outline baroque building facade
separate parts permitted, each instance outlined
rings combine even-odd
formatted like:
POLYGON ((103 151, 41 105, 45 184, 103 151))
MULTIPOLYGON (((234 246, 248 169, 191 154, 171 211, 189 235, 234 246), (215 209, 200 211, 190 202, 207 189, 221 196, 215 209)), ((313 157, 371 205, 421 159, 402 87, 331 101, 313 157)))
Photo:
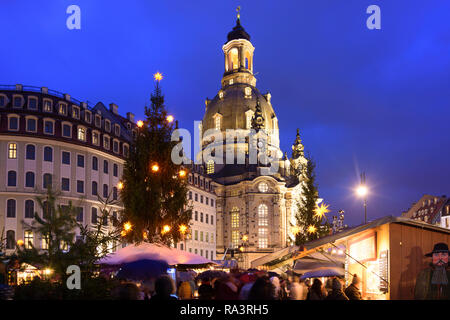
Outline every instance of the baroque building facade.
POLYGON ((64 205, 71 201, 78 209, 77 221, 85 225, 95 226, 104 204, 98 198, 119 200, 112 202, 109 209, 116 215, 122 210, 118 194, 118 184, 122 175, 124 162, 128 154, 131 140, 135 131, 134 116, 131 112, 125 117, 118 115, 118 106, 111 103, 109 109, 99 102, 93 107, 72 98, 68 95, 42 87, 17 85, 0 87, 0 182, 0 235, 3 230, 6 238, 6 254, 12 253, 18 240, 22 240, 28 248, 31 244, 38 249, 45 249, 46 243, 25 226, 33 221, 35 213, 45 218, 43 209, 39 207, 36 197, 44 195, 49 186, 61 193, 59 205, 64 205))
POLYGON ((206 99, 206 108, 204 116, 199 126, 201 141, 202 156, 207 172, 215 182, 217 198, 217 255, 226 254, 232 252, 240 267, 248 268, 253 260, 295 243, 297 203, 300 198, 304 173, 307 162, 303 152, 303 147, 298 130, 293 146, 292 156, 289 160, 280 148, 278 120, 272 104, 271 93, 261 94, 257 87, 254 72, 254 47, 250 40, 250 35, 242 28, 239 16, 236 25, 228 35, 227 40, 223 47, 225 71, 221 81, 221 88, 213 99, 206 99), (263 154, 271 160, 264 162, 258 157, 263 154), (251 150, 257 150, 258 154, 255 162, 251 150), (251 139, 252 133, 263 139, 251 139), (245 137, 236 136, 236 130, 245 137), (218 152, 220 146, 224 151, 218 152), (217 139, 220 134, 223 139, 217 139))

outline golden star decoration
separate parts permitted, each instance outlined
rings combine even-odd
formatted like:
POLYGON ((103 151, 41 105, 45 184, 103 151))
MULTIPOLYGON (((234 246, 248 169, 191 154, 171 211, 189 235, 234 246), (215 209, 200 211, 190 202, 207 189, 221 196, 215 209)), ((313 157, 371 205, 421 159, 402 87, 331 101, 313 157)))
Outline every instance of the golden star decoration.
POLYGON ((330 212, 330 210, 328 210, 329 205, 325 205, 323 202, 320 206, 317 206, 315 210, 314 209, 315 214, 314 216, 320 219, 325 216, 326 213, 330 212))
POLYGON ((315 233, 317 229, 316 228, 315 226, 311 225, 307 228, 308 233, 315 233))
POLYGON ((161 81, 163 79, 163 75, 159 72, 158 72, 154 74, 154 79, 157 81, 161 81))

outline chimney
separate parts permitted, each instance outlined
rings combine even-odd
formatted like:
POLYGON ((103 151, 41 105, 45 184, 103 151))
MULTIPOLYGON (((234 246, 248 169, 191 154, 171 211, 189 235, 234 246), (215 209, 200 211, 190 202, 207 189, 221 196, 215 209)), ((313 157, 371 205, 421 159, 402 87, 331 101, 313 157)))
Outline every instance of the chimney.
POLYGON ((23 89, 23 85, 21 84, 16 84, 16 91, 22 91, 23 89))
POLYGON ((127 118, 130 122, 134 123, 134 121, 135 115, 133 113, 129 112, 126 113, 127 118))
POLYGON ((71 100, 71 98, 69 94, 64 94, 64 98, 65 100, 70 102, 71 100))
POLYGON ((87 109, 87 103, 85 102, 81 102, 81 106, 83 109, 87 109))
POLYGON ((118 106, 116 104, 112 103, 110 103, 110 111, 115 114, 118 115, 118 106))
POLYGON ((41 93, 46 94, 48 93, 48 88, 46 87, 41 87, 41 93))

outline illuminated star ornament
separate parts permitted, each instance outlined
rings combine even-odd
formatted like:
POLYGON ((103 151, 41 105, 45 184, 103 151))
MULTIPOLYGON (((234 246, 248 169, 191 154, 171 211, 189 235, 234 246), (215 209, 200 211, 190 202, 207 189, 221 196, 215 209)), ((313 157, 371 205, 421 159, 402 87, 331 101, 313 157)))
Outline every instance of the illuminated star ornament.
POLYGON ((319 205, 321 206, 317 206, 315 210, 314 208, 315 215, 314 216, 320 219, 324 216, 325 216, 326 213, 330 212, 330 210, 328 210, 329 205, 326 205, 323 203, 319 205))
POLYGON ((307 232, 310 233, 315 233, 317 229, 316 228, 314 225, 310 225, 309 227, 308 225, 307 232))
POLYGON ((158 72, 154 74, 154 79, 157 81, 161 81, 163 79, 163 75, 159 72, 158 72))

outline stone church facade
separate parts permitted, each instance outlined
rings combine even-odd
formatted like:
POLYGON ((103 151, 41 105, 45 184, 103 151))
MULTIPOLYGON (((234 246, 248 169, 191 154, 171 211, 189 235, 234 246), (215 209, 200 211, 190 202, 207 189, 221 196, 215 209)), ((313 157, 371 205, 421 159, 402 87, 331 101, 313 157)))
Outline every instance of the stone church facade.
MULTIPOLYGON (((270 172, 267 164, 250 162, 249 150, 250 138, 225 140, 219 142, 225 150, 233 149, 235 156, 238 151, 245 153, 245 161, 238 162, 236 158, 234 163, 227 162, 222 164, 217 161, 204 159, 207 173, 213 178, 217 197, 217 220, 216 229, 217 257, 221 258, 225 252, 230 259, 230 252, 234 250, 234 257, 242 268, 249 268, 252 261, 265 255, 293 244, 295 240, 295 234, 297 203, 301 195, 303 176, 307 161, 304 156, 302 144, 298 130, 291 158, 280 150, 278 121, 271 100, 271 93, 261 94, 256 87, 256 79, 253 72, 253 62, 254 47, 250 41, 250 35, 242 28, 239 16, 236 25, 228 35, 223 48, 225 60, 225 69, 219 92, 212 100, 206 98, 206 111, 199 127, 202 137, 202 149, 204 154, 207 149, 218 143, 211 132, 221 132, 225 138, 229 129, 240 130, 248 135, 251 131, 267 133, 266 148, 261 150, 277 161, 278 171, 270 172)), ((222 156, 225 160, 226 151, 222 156)))

